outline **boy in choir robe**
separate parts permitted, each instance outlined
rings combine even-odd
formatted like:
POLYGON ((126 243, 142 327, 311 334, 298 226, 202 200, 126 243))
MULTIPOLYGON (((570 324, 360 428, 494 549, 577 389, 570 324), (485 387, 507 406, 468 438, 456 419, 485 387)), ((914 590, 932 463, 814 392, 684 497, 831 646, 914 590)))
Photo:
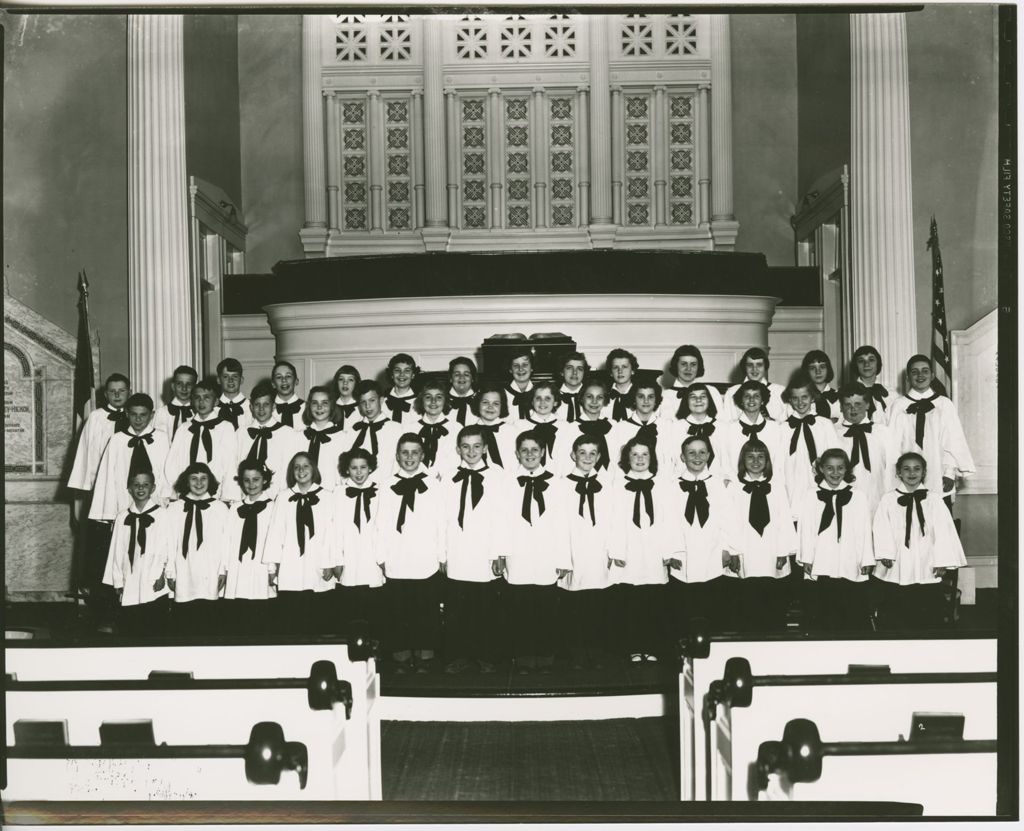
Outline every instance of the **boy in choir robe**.
POLYGON ((227 527, 229 510, 225 502, 215 498, 219 485, 217 477, 205 463, 197 462, 188 465, 177 477, 174 486, 179 498, 168 506, 168 552, 165 573, 174 601, 172 620, 175 631, 184 635, 213 634, 218 628, 214 606, 218 597, 222 596, 226 585, 227 527))
POLYGON ((555 483, 563 489, 562 510, 566 513, 571 570, 558 579, 558 586, 562 591, 558 599, 560 630, 574 669, 603 668, 601 653, 607 643, 609 615, 610 580, 607 541, 610 512, 611 474, 596 469, 601 459, 601 447, 595 438, 582 434, 574 439, 572 453, 574 469, 555 483))
POLYGON ((889 425, 896 452, 917 452, 924 456, 934 478, 937 472, 941 477, 941 493, 950 509, 955 498, 956 478, 972 476, 976 469, 956 408, 951 400, 933 389, 934 374, 931 360, 925 355, 915 355, 908 361, 906 371, 910 389, 893 403, 889 418, 889 425))
MULTIPOLYGON (((771 395, 769 389, 759 381, 744 381, 731 396, 731 401, 740 413, 738 418, 722 424, 718 431, 721 435, 720 443, 716 446, 722 451, 722 464, 721 475, 727 482, 734 480, 738 469, 740 448, 748 439, 757 438, 767 446, 773 459, 782 460, 788 453, 789 435, 784 435, 778 422, 764 416, 766 397, 771 395)), ((785 488, 785 465, 779 464, 774 467, 774 480, 776 487, 785 488)))
POLYGON ((504 469, 514 467, 515 434, 513 420, 510 416, 507 396, 503 386, 494 382, 484 382, 481 386, 478 403, 478 414, 470 423, 480 427, 485 440, 488 461, 490 465, 504 469))
POLYGON ((173 396, 171 401, 168 405, 158 408, 154 416, 154 428, 163 430, 168 437, 168 441, 172 440, 178 429, 187 425, 193 415, 191 404, 191 391, 194 385, 198 380, 198 374, 194 368, 186 365, 176 367, 173 373, 170 384, 173 396))
POLYGON ((386 576, 385 593, 386 616, 381 628, 398 672, 414 671, 425 674, 432 668, 436 653, 441 644, 440 604, 443 596, 443 571, 445 559, 443 512, 440 484, 423 465, 423 440, 412 432, 401 435, 397 447, 397 473, 382 478, 378 496, 378 507, 374 519, 374 542, 377 560, 386 576))
POLYGON ((784 628, 792 584, 787 578, 791 572, 790 558, 797 553, 797 537, 785 488, 773 482, 773 464, 768 446, 756 439, 751 439, 740 448, 738 478, 727 490, 728 504, 726 511, 730 519, 726 527, 726 548, 729 553, 739 558, 741 579, 737 584, 736 624, 744 631, 763 631, 784 628))
MULTIPOLYGON (((263 463, 273 476, 264 482, 264 494, 267 499, 273 499, 282 489, 287 465, 294 454, 305 448, 306 442, 301 434, 281 423, 274 406, 275 391, 267 384, 258 384, 249 395, 250 420, 248 426, 235 432, 235 456, 240 461, 263 463)), ((236 502, 242 499, 241 481, 230 480, 222 484, 222 498, 229 502, 236 502)))
POLYGON ((224 422, 215 411, 216 389, 212 383, 204 380, 194 385, 192 392, 192 404, 194 415, 187 428, 181 428, 171 442, 165 465, 165 475, 168 482, 174 482, 187 467, 198 462, 206 463, 219 482, 227 481, 235 472, 237 465, 236 434, 230 423, 224 422))
POLYGON ((339 425, 343 428, 347 428, 351 421, 358 417, 358 403, 354 396, 355 389, 362 379, 358 369, 348 364, 340 366, 334 376, 334 388, 337 393, 336 404, 338 405, 339 425))
POLYGON ((872 422, 868 417, 871 404, 870 394, 858 381, 842 386, 840 392, 841 420, 837 425, 839 445, 851 459, 852 471, 855 477, 854 488, 865 494, 871 514, 873 515, 883 494, 893 486, 893 450, 891 446, 891 435, 884 421, 872 422))
POLYGON ((621 421, 627 417, 627 409, 632 402, 632 380, 639 368, 637 358, 632 353, 619 347, 610 351, 605 362, 605 367, 610 379, 609 396, 611 404, 610 418, 614 421, 621 421))
POLYGON ((869 396, 869 417, 872 422, 886 424, 889 420, 889 408, 893 402, 889 391, 877 380, 883 366, 881 356, 877 349, 870 345, 862 345, 854 351, 851 363, 852 367, 851 376, 865 388, 869 396))
MULTIPOLYGON (((223 616, 225 632, 242 635, 266 634, 270 632, 267 601, 276 596, 270 584, 269 569, 263 558, 273 506, 272 486, 275 473, 258 459, 243 457, 237 468, 237 482, 242 499, 230 507, 228 516, 225 540, 224 571, 226 578, 224 597, 228 612, 223 616)), ((271 410, 272 390, 270 396, 264 399, 271 410)))
POLYGON ((404 425, 416 418, 413 410, 416 394, 412 386, 421 371, 411 356, 405 353, 398 353, 390 358, 387 367, 387 379, 392 384, 383 401, 384 412, 398 425, 404 425))
POLYGON ((809 591, 812 601, 813 623, 823 628, 859 631, 869 627, 869 612, 866 592, 868 577, 875 565, 872 542, 872 521, 864 495, 851 487, 853 479, 850 462, 844 450, 828 449, 820 456, 816 464, 818 488, 809 490, 800 501, 797 510, 798 562, 814 582, 809 591))
POLYGON ((560 437, 569 434, 571 429, 559 416, 558 409, 561 404, 556 383, 551 381, 534 382, 531 400, 531 407, 525 419, 516 420, 513 424, 513 429, 517 437, 523 432, 532 431, 541 443, 543 454, 542 464, 551 472, 560 474, 568 471, 571 467, 572 463, 569 457, 569 444, 560 437))
MULTIPOLYGON (((671 387, 666 390, 664 405, 659 410, 659 419, 666 421, 680 421, 686 419, 689 413, 689 388, 706 374, 702 352, 694 345, 687 344, 677 347, 669 363, 669 371, 675 378, 671 387)), ((702 384, 709 398, 708 415, 712 418, 717 418, 723 409, 722 395, 712 384, 702 384)))
POLYGON ((275 408, 282 422, 287 426, 300 429, 300 417, 305 401, 295 392, 298 381, 297 369, 288 361, 278 361, 272 369, 271 383, 276 393, 275 402, 275 408))
POLYGON ((475 364, 469 357, 459 356, 449 361, 448 374, 449 385, 448 396, 448 402, 445 414, 458 423, 460 427, 472 422, 472 418, 475 414, 478 402, 477 381, 477 369, 475 364))
POLYGON ((249 426, 250 415, 246 397, 241 391, 244 378, 242 364, 236 359, 228 357, 220 361, 216 367, 218 384, 222 390, 217 402, 218 413, 223 422, 230 424, 235 431, 249 426))
POLYGON ((119 633, 129 635, 163 635, 167 620, 168 603, 167 596, 169 591, 164 574, 170 536, 166 528, 169 512, 153 497, 154 480, 153 471, 139 470, 127 477, 127 490, 130 494, 128 506, 116 515, 103 580, 115 590, 120 609, 117 626, 119 633))
MULTIPOLYGON (((685 415, 680 421, 670 417, 662 421, 662 430, 669 447, 681 446, 688 437, 697 437, 703 439, 708 449, 707 469, 712 472, 716 471, 716 461, 721 457, 716 451, 716 445, 722 442, 723 433, 718 432, 718 423, 712 412, 714 401, 713 388, 700 381, 694 381, 685 388, 685 415)), ((672 460, 671 470, 678 476, 686 467, 684 458, 672 460)), ((684 404, 680 403, 680 409, 684 409, 684 404)), ((720 477, 724 483, 726 477, 720 477)), ((720 411, 716 407, 714 412, 720 411)))
MULTIPOLYGON (((841 416, 838 392, 831 384, 835 377, 835 372, 830 358, 823 350, 811 350, 804 357, 801 364, 801 374, 810 379, 817 391, 814 401, 815 414, 836 422, 841 416)), ((789 402, 787 397, 786 402, 788 407, 789 402)))
POLYGON ((943 626, 944 588, 941 577, 949 570, 967 566, 964 551, 951 515, 938 494, 925 487, 928 463, 919 452, 901 454, 896 464, 898 483, 895 489, 884 494, 874 515, 873 535, 876 564, 874 574, 886 587, 883 609, 883 626, 887 629, 935 629, 943 626))
POLYGON ((582 390, 582 386, 585 378, 590 369, 584 354, 580 352, 573 352, 565 356, 561 361, 559 373, 562 380, 558 393, 562 405, 561 410, 564 421, 570 423, 577 421, 579 414, 578 398, 582 390))
POLYGON ((782 457, 785 469, 784 481, 791 505, 797 505, 807 490, 814 487, 815 461, 826 449, 839 447, 839 441, 831 419, 817 414, 815 406, 817 387, 808 376, 797 375, 784 394, 790 413, 780 427, 787 452, 782 457))
POLYGON ((110 522, 130 506, 132 497, 125 485, 131 474, 141 471, 150 471, 153 475, 154 488, 153 497, 164 505, 173 493, 164 475, 164 467, 169 447, 168 435, 153 426, 153 401, 147 394, 134 393, 124 406, 128 424, 116 430, 108 442, 99 465, 89 515, 90 520, 110 522))
POLYGON ((659 467, 664 473, 671 474, 674 470, 669 441, 659 441, 667 431, 661 421, 663 431, 659 431, 659 421, 656 416, 662 400, 662 392, 660 386, 652 380, 633 383, 630 394, 624 398, 627 402, 627 409, 625 417, 615 422, 608 439, 610 448, 620 449, 633 437, 641 438, 657 459, 659 467))
POLYGON ((302 416, 302 424, 296 428, 299 438, 299 449, 307 453, 320 471, 322 478, 321 484, 327 490, 334 491, 339 485, 343 476, 338 471, 338 457, 345 451, 349 436, 339 424, 340 414, 331 392, 326 386, 315 386, 309 390, 302 416))
POLYGON ((483 673, 493 673, 501 617, 498 612, 499 594, 500 559, 507 551, 508 529, 508 508, 519 496, 511 489, 509 473, 488 464, 485 439, 479 426, 466 426, 457 433, 457 449, 461 464, 453 475, 440 480, 446 556, 447 590, 445 604, 446 614, 447 664, 445 671, 451 674, 462 673, 474 661, 483 673))
POLYGON ((423 441, 423 464, 437 476, 453 473, 458 464, 458 457, 455 446, 455 440, 460 427, 453 412, 447 416, 447 393, 442 382, 428 380, 422 384, 416 397, 416 418, 408 420, 405 425, 407 430, 418 433, 423 441))
POLYGON ((695 628, 693 621, 704 620, 713 631, 724 631, 731 627, 730 607, 735 603, 733 587, 735 573, 739 570, 740 561, 737 553, 727 551, 727 535, 730 528, 738 519, 729 510, 729 496, 721 480, 708 471, 709 446, 706 440, 692 436, 685 439, 680 446, 681 470, 677 478, 671 517, 675 537, 680 541, 677 547, 683 553, 675 554, 669 562, 669 595, 671 630, 676 638, 695 628))
POLYGON ((382 409, 382 395, 380 387, 373 380, 363 380, 356 386, 355 397, 358 403, 359 418, 350 422, 348 429, 348 450, 360 448, 367 450, 379 460, 390 460, 394 458, 398 439, 405 431, 399 423, 392 420, 382 409))
POLYGON ((504 388, 508 401, 509 410, 516 419, 526 419, 532 405, 533 376, 533 351, 529 346, 524 345, 511 354, 508 368, 510 379, 504 388))
POLYGON ((667 565, 671 559, 681 559, 684 541, 676 536, 673 510, 677 504, 671 492, 672 479, 657 477, 658 461, 652 449, 639 438, 632 438, 621 449, 619 467, 623 474, 611 487, 611 511, 607 548, 612 565, 610 578, 616 585, 615 600, 619 615, 620 648, 633 663, 658 661, 658 655, 664 655, 667 647, 666 599, 667 565))
POLYGON ((308 453, 298 452, 288 464, 286 479, 287 488, 275 498, 263 553, 263 562, 268 565, 271 584, 277 592, 277 624, 280 631, 295 635, 318 634, 329 622, 325 617, 327 603, 316 597, 331 591, 335 582, 331 549, 335 536, 335 502, 330 492, 322 488, 320 472, 308 453))
POLYGON ((567 576, 572 567, 564 491, 557 487, 553 474, 542 466, 544 451, 539 437, 529 430, 517 436, 516 458, 519 464, 513 473, 518 487, 512 490, 521 496, 505 507, 510 513, 507 522, 509 534, 505 547, 504 567, 507 584, 508 630, 511 634, 513 656, 519 674, 525 674, 536 667, 543 673, 549 672, 554 659, 556 645, 554 639, 558 595, 556 581, 567 576))
POLYGON ((764 349, 754 347, 747 350, 742 357, 740 364, 744 372, 744 381, 740 384, 731 386, 725 393, 723 420, 737 420, 743 410, 734 398, 736 392, 747 382, 757 382, 767 391, 763 403, 766 416, 777 422, 784 418, 784 387, 767 379, 770 361, 764 349))
POLYGON ((566 426, 564 439, 573 446, 579 437, 586 436, 595 442, 598 450, 598 456, 595 463, 598 470, 608 475, 609 482, 612 477, 610 465, 617 458, 620 447, 613 447, 609 440, 615 425, 610 420, 608 402, 608 383, 601 375, 590 375, 584 380, 577 397, 577 419, 566 426))

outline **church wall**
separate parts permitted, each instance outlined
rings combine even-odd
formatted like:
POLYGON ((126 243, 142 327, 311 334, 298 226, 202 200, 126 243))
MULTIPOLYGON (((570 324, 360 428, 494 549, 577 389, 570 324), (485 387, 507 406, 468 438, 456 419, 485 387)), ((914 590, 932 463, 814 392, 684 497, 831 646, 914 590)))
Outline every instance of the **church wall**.
POLYGON ((123 15, 5 15, 4 200, 5 277, 11 295, 67 331, 76 332, 77 272, 84 268, 89 276, 91 321, 101 340, 101 373, 128 372, 127 252, 126 19, 123 15))

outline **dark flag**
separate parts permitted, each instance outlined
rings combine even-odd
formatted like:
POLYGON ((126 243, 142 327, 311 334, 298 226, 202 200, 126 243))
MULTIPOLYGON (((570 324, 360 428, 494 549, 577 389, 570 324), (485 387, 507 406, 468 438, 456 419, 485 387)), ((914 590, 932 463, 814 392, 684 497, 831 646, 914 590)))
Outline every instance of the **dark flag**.
POLYGON ((78 274, 78 330, 73 395, 73 429, 77 429, 77 424, 84 422, 92 408, 95 391, 95 373, 93 363, 88 312, 88 281, 84 270, 78 274))
POLYGON ((933 291, 932 312, 932 337, 931 356, 934 366, 935 379, 941 384, 944 392, 949 395, 951 391, 950 379, 952 375, 950 338, 945 308, 943 281, 943 270, 936 219, 932 216, 930 227, 930 234, 926 248, 932 252, 932 287, 933 291))

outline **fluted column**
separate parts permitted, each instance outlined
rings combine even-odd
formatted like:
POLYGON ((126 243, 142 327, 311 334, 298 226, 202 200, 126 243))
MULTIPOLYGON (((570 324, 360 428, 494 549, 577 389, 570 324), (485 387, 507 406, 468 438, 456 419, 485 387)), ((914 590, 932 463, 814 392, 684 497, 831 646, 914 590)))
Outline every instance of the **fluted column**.
POLYGON ((590 72, 591 93, 590 98, 591 223, 590 234, 594 247, 610 247, 614 238, 615 228, 612 221, 611 178, 611 138, 610 83, 608 36, 608 15, 596 14, 589 18, 590 72))
POLYGON ((579 185, 577 218, 579 227, 585 227, 589 224, 590 194, 590 160, 589 153, 590 149, 589 126, 587 115, 589 106, 588 101, 588 88, 580 85, 577 89, 577 112, 579 116, 578 126, 579 132, 579 185))
POLYGON ((661 137, 668 134, 668 114, 667 110, 666 89, 665 85, 657 85, 653 88, 655 92, 652 125, 655 144, 654 161, 654 189, 655 227, 663 227, 666 223, 666 186, 668 178, 668 164, 666 143, 661 137))
POLYGON ((323 256, 326 247, 327 235, 327 194, 325 176, 324 100, 321 83, 321 32, 319 15, 304 15, 302 21, 303 143, 305 220, 299 236, 307 256, 323 256))
POLYGON ((917 349, 912 210, 908 70, 905 14, 899 13, 851 14, 851 279, 851 319, 854 345, 871 344, 883 355, 883 383, 893 389, 901 366, 917 349))
POLYGON ((384 121, 383 105, 379 89, 373 89, 368 92, 369 136, 367 145, 370 176, 370 233, 382 233, 384 225, 383 191, 385 175, 385 165, 384 160, 386 143, 384 121))
POLYGON ((425 15, 422 22, 423 50, 423 111, 425 167, 424 172, 426 205, 425 226, 421 232, 426 250, 445 250, 450 233, 449 226, 456 223, 454 211, 449 217, 449 196, 448 189, 452 183, 448 181, 446 169, 446 105, 443 88, 442 67, 442 21, 437 15, 425 15))
POLYGON ((199 367, 202 336, 197 327, 200 294, 190 275, 189 254, 184 104, 183 15, 128 15, 128 241, 129 361, 133 389, 159 399, 167 373, 180 363, 199 367))
POLYGON ((535 86, 532 90, 533 129, 530 130, 530 166, 534 181, 534 190, 533 211, 535 228, 546 228, 548 212, 547 207, 547 197, 548 177, 546 160, 543 150, 543 138, 549 134, 549 122, 543 87, 535 86))
POLYGON ((698 181, 699 197, 699 204, 698 221, 700 227, 707 228, 710 221, 710 199, 709 128, 710 120, 708 110, 708 96, 710 85, 702 82, 698 87, 697 110, 697 121, 700 126, 699 133, 698 181))
POLYGON ((711 226, 715 249, 732 250, 738 233, 738 224, 735 220, 733 198, 733 168, 730 17, 723 14, 709 14, 711 71, 711 166, 711 199, 712 221, 711 226))

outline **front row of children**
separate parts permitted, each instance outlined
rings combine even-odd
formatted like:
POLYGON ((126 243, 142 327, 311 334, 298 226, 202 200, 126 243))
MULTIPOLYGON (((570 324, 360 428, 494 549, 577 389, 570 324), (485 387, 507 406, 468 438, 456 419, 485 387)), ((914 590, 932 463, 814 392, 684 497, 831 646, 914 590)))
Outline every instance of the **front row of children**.
POLYGON ((340 456, 341 485, 325 489, 315 459, 301 451, 287 464, 287 488, 271 500, 266 492, 273 474, 258 460, 244 460, 236 470, 242 498, 230 506, 216 497, 221 484, 203 463, 190 464, 174 484, 180 499, 165 506, 153 497, 153 472, 134 469, 127 479, 132 502, 115 520, 104 580, 118 591, 124 631, 153 634, 168 624, 179 633, 344 633, 350 620, 368 620, 401 670, 427 670, 442 649, 451 673, 475 664, 485 673, 510 652, 520 672, 546 670, 557 650, 582 666, 608 647, 635 662, 657 659, 694 618, 704 618, 716 629, 780 627, 793 589, 791 557, 809 579, 803 588, 818 626, 856 630, 867 626, 869 575, 887 594, 886 608, 899 615, 894 625, 938 626, 942 612, 942 573, 965 564, 962 547, 941 495, 927 489, 924 457, 905 452, 896 463, 899 486, 884 496, 872 518, 865 495, 851 488, 851 464, 844 450, 828 449, 816 461, 816 484, 792 511, 783 488, 773 487, 772 454, 756 436, 741 445, 737 475, 728 485, 708 471, 707 441, 693 435, 681 443, 682 475, 658 474, 658 457, 639 435, 623 446, 617 476, 598 470, 601 452, 597 439, 581 434, 572 445, 573 471, 560 477, 543 467, 543 440, 528 430, 515 440, 515 467, 488 465, 485 431, 474 424, 457 433, 458 469, 441 474, 423 466, 423 437, 407 432, 398 440, 396 473, 377 477, 375 456, 358 448, 340 456))

